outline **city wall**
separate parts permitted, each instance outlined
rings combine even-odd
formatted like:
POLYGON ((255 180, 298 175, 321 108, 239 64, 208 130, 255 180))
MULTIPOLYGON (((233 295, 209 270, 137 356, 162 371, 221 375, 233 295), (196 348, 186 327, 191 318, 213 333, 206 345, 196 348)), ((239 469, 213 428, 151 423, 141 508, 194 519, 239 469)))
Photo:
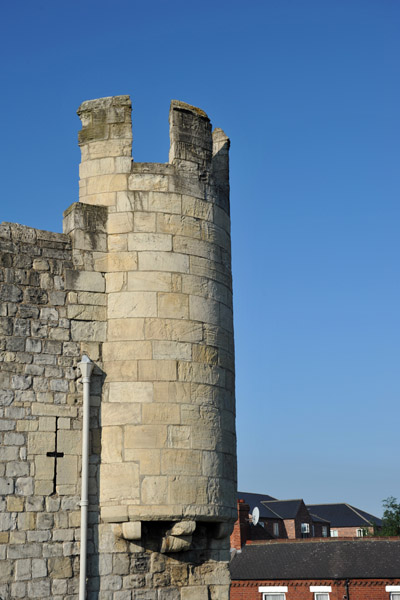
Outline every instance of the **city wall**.
POLYGON ((168 164, 134 163, 131 157, 131 105, 127 95, 84 102, 78 111, 83 125, 78 137, 82 153, 79 200, 64 212, 64 234, 56 234, 7 223, 1 225, 0 318, 1 337, 0 366, 0 598, 77 598, 79 571, 82 402, 82 386, 78 364, 85 353, 96 364, 91 381, 88 598, 108 600, 227 600, 229 589, 229 535, 236 517, 236 464, 232 298, 230 244, 228 139, 220 129, 212 131, 208 116, 199 109, 173 100, 170 112, 170 155, 168 164))

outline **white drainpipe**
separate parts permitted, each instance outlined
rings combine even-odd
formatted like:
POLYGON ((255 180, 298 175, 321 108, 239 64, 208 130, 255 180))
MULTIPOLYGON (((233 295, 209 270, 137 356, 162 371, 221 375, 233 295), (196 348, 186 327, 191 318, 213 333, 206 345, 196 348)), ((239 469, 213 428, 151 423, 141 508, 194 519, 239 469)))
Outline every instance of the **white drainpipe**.
POLYGON ((82 472, 81 477, 82 481, 81 492, 81 525, 80 558, 79 600, 85 600, 86 596, 86 574, 87 552, 87 532, 88 510, 88 478, 89 456, 89 428, 90 406, 90 378, 94 365, 87 355, 83 355, 81 361, 78 365, 82 373, 83 391, 83 414, 82 437, 82 472))

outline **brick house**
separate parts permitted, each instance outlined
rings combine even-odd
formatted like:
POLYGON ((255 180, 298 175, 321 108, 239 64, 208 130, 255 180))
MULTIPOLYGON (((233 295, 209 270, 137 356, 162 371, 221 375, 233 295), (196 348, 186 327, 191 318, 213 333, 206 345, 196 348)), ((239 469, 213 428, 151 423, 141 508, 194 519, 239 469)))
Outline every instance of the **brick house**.
POLYGON ((374 524, 380 527, 383 521, 377 517, 350 505, 346 503, 334 503, 332 504, 308 504, 307 507, 310 512, 314 513, 330 522, 331 528, 330 533, 331 537, 337 537, 341 538, 346 537, 363 537, 366 531, 373 533, 373 528, 374 524))
POLYGON ((234 553, 230 567, 232 581, 230 595, 230 600, 400 600, 400 538, 384 538, 349 540, 328 539, 324 540, 268 541, 244 546, 241 551, 234 553))
POLYGON ((238 511, 238 520, 233 531, 231 547, 239 548, 245 543, 253 540, 268 539, 294 539, 316 537, 329 537, 330 523, 317 515, 312 514, 301 499, 280 501, 273 499, 268 501, 260 500, 259 495, 239 492, 238 511), (252 524, 249 515, 255 507, 260 515, 258 525, 252 524), (239 534, 243 540, 238 542, 239 534))
POLYGON ((333 537, 345 538, 362 537, 366 531, 372 533, 374 524, 380 527, 382 523, 381 519, 362 510, 345 503, 319 504, 305 504, 302 499, 288 500, 279 500, 267 494, 260 494, 238 491, 237 496, 238 500, 243 500, 249 507, 249 515, 256 507, 259 512, 259 523, 265 530, 265 534, 254 529, 246 536, 247 540, 256 539, 296 539, 300 538, 333 537))

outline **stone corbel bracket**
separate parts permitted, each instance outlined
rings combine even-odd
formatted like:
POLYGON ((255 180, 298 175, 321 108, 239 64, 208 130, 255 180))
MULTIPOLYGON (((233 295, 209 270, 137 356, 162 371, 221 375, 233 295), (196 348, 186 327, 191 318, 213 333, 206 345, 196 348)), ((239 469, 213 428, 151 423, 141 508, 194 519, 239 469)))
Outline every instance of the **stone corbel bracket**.
POLYGON ((175 523, 166 533, 162 540, 160 552, 163 553, 171 553, 187 551, 191 548, 192 540, 192 535, 196 528, 196 521, 180 521, 175 523))
POLYGON ((114 532, 120 537, 128 541, 140 540, 142 536, 142 525, 141 521, 133 521, 131 522, 124 522, 118 526, 118 531, 114 532))

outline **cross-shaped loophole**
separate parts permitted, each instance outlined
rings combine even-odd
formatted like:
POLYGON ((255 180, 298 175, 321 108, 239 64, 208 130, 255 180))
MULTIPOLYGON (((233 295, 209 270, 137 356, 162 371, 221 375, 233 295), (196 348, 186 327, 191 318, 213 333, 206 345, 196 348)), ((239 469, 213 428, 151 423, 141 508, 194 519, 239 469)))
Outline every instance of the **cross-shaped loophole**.
POLYGON ((58 452, 57 449, 58 426, 58 417, 56 417, 55 438, 55 447, 54 451, 50 451, 46 453, 47 456, 55 459, 54 462, 54 466, 53 487, 53 491, 51 495, 55 495, 56 493, 57 477, 57 459, 60 458, 64 457, 64 453, 62 452, 58 452))

